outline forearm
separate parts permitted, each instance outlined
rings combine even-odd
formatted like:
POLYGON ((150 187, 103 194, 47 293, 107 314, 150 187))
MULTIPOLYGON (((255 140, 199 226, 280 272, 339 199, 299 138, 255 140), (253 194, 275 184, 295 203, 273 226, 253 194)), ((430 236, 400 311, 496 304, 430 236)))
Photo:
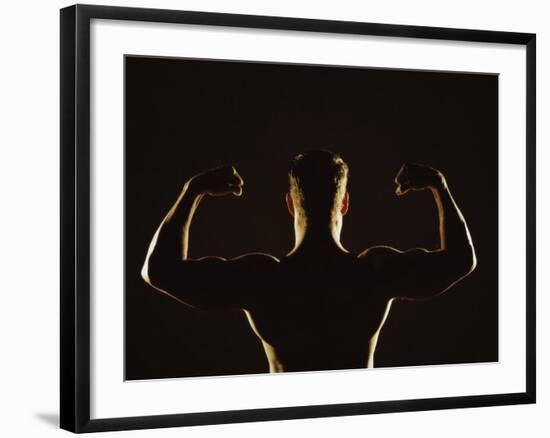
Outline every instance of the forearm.
POLYGON ((458 260, 462 261, 469 266, 475 266, 475 253, 470 234, 465 219, 452 196, 444 177, 441 177, 441 181, 431 188, 438 209, 439 223, 440 250, 444 250, 458 260))
POLYGON ((146 258, 143 271, 149 282, 150 269, 152 265, 159 264, 167 266, 178 261, 187 259, 188 255, 189 231, 194 213, 200 202, 203 196, 202 192, 198 189, 191 178, 183 187, 176 201, 165 216, 157 230, 150 244, 146 258))

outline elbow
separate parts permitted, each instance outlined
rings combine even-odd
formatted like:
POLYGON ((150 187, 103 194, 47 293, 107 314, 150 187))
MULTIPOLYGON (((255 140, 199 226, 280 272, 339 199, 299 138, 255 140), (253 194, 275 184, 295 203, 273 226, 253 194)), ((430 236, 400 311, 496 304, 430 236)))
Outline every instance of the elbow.
POLYGON ((471 274, 477 268, 477 258, 473 246, 471 246, 460 251, 446 252, 445 259, 438 272, 443 273, 445 280, 449 282, 451 286, 455 284, 471 274))
POLYGON ((468 256, 467 271, 466 275, 470 274, 476 269, 477 265, 477 258, 475 249, 470 239, 470 242, 468 250, 468 256))
POLYGON ((147 284, 155 289, 159 289, 159 282, 161 279, 162 275, 160 272, 158 264, 154 257, 147 257, 145 260, 140 273, 142 278, 145 282, 147 284))
POLYGON ((461 263, 459 265, 459 279, 464 278, 472 273, 476 269, 477 265, 477 259, 475 251, 472 245, 469 249, 461 259, 461 263))
POLYGON ((150 286, 154 287, 154 286, 151 279, 149 265, 149 259, 147 258, 144 262, 140 273, 143 280, 150 286))
POLYGON ((472 246, 470 269, 469 267, 468 274, 468 275, 476 269, 477 265, 477 257, 475 251, 472 246))
POLYGON ((165 292, 173 289, 176 266, 171 261, 167 263, 166 259, 153 255, 146 258, 141 270, 141 276, 145 283, 147 284, 157 291, 167 293, 165 292))

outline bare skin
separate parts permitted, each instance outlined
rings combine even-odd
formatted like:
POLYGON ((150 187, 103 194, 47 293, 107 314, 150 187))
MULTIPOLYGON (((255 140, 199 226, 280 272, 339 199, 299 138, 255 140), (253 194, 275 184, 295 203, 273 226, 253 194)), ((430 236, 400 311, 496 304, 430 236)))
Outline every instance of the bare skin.
POLYGON ((151 242, 142 271, 143 278, 152 287, 186 305, 200 309, 243 309, 252 329, 262 342, 269 364, 270 372, 301 371, 373 367, 377 341, 394 299, 425 300, 441 294, 472 272, 476 264, 476 257, 467 225, 450 192, 442 173, 425 165, 405 164, 396 177, 396 193, 399 197, 410 191, 431 190, 438 209, 440 242, 436 250, 418 248, 402 251, 386 246, 373 246, 357 255, 350 254, 339 242, 343 219, 349 208, 349 194, 338 201, 338 211, 332 223, 313 226, 296 210, 291 195, 287 194, 287 206, 294 219, 295 247, 281 260, 268 254, 254 253, 227 260, 220 257, 188 258, 189 231, 194 212, 205 196, 242 195, 243 180, 232 166, 212 169, 195 176, 186 182, 178 198, 158 228, 151 242))

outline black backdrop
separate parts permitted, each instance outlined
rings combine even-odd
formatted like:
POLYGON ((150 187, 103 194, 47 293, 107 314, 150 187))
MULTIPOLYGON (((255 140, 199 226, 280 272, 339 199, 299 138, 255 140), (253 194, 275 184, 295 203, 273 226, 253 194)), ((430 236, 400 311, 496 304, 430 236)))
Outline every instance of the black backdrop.
POLYGON ((454 196, 468 222, 478 256, 478 267, 467 279, 439 297, 429 302, 395 302, 379 340, 374 366, 380 367, 498 361, 498 79, 495 75, 194 60, 126 56, 125 65, 125 268, 125 378, 142 379, 268 372, 264 351, 240 312, 203 312, 191 310, 146 286, 139 274, 150 238, 187 178, 202 170, 222 164, 234 164, 246 182, 243 197, 207 198, 200 205, 191 228, 190 256, 218 255, 228 257, 257 250, 283 256, 293 245, 293 225, 284 203, 288 159, 301 150, 320 148, 338 151, 350 165, 350 211, 343 224, 342 243, 354 253, 376 244, 387 244, 403 249, 418 247, 435 248, 438 236, 436 210, 430 192, 416 192, 397 199, 392 180, 403 161, 418 161, 443 170, 454 196))

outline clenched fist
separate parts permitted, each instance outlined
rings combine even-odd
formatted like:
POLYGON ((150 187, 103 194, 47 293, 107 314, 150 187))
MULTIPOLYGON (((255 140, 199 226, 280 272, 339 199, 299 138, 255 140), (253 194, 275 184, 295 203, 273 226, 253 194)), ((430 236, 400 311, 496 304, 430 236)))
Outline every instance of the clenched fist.
POLYGON ((233 166, 223 166, 207 170, 193 177, 189 182, 195 190, 202 194, 207 194, 211 196, 223 196, 231 194, 238 196, 242 196, 242 189, 244 181, 233 166))
POLYGON ((406 193, 410 190, 416 190, 435 189, 440 188, 444 185, 445 181, 443 174, 435 169, 425 165, 410 163, 406 163, 402 165, 395 179, 397 186, 395 191, 398 196, 400 196, 406 193))

